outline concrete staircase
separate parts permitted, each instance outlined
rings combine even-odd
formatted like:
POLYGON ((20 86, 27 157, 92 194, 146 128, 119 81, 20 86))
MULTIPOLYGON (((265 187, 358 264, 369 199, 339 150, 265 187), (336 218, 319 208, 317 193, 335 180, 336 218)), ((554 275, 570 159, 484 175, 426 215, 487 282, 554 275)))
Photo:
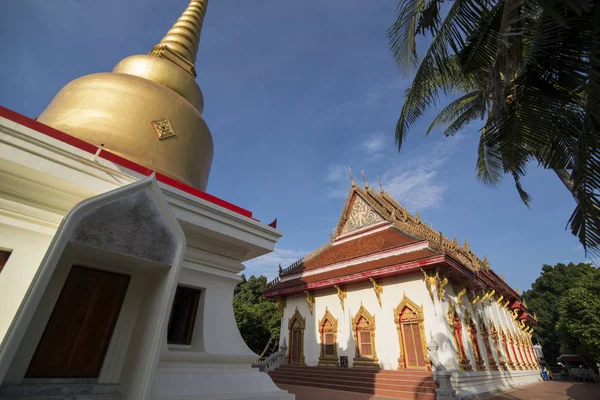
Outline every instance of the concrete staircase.
POLYGON ((364 368, 309 367, 293 365, 283 365, 268 373, 276 384, 305 386, 377 395, 404 399, 435 400, 436 396, 435 389, 439 386, 433 381, 432 372, 401 370, 379 370, 364 368))

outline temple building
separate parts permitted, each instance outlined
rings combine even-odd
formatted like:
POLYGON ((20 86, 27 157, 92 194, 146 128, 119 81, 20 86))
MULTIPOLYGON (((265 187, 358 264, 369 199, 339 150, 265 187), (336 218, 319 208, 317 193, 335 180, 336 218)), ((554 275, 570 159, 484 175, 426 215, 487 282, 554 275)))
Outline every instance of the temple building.
POLYGON ((487 259, 476 256, 465 241, 463 246, 422 222, 418 213, 413 216, 381 187, 375 191, 365 180, 364 189, 352 181, 337 227, 325 244, 288 267, 279 271, 279 276, 265 288, 265 296, 277 299, 282 317, 281 341, 287 345, 285 364, 271 372, 276 383, 310 385, 402 397, 402 390, 408 398, 435 398, 431 371, 445 369, 451 373, 451 382, 458 395, 472 395, 499 390, 540 380, 539 367, 531 340, 532 325, 537 323, 518 293, 491 269, 487 259), (433 366, 427 345, 433 342, 438 349, 436 357, 441 365, 433 366), (372 370, 382 371, 385 375, 373 374, 372 370), (349 368, 345 376, 342 367, 349 368))
POLYGON ((207 0, 192 0, 177 22, 148 54, 130 56, 119 62, 111 72, 88 75, 69 82, 35 120, 0 106, 0 399, 263 399, 293 399, 293 395, 277 388, 269 376, 250 367, 257 356, 247 348, 236 326, 232 307, 233 293, 245 261, 272 252, 281 232, 253 218, 250 211, 205 193, 213 156, 213 138, 202 116, 204 102, 194 67, 207 0))

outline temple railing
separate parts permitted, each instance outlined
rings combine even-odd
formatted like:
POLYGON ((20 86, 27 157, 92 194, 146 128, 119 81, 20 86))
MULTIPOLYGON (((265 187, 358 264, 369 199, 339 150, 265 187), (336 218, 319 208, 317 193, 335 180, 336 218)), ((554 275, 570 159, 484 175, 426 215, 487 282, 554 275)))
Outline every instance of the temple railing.
POLYGON ((284 337, 284 343, 280 347, 278 351, 265 358, 264 356, 260 358, 252 364, 252 368, 258 368, 262 372, 268 372, 275 369, 284 363, 287 350, 286 342, 284 337))
POLYGON ((437 356, 437 351, 439 347, 432 337, 427 346, 429 351, 428 356, 431 363, 434 368, 433 377, 438 386, 436 390, 436 400, 458 400, 456 393, 451 384, 451 378, 452 374, 444 366, 437 356))

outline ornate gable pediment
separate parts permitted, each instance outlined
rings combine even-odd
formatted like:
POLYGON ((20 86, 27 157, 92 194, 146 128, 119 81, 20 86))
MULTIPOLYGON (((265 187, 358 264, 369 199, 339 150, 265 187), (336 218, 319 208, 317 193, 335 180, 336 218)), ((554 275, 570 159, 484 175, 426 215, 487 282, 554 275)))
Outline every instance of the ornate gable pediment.
POLYGON ((353 232, 384 221, 383 217, 374 210, 362 197, 357 194, 355 194, 350 206, 350 208, 347 212, 347 216, 343 225, 338 235, 342 235, 353 232))

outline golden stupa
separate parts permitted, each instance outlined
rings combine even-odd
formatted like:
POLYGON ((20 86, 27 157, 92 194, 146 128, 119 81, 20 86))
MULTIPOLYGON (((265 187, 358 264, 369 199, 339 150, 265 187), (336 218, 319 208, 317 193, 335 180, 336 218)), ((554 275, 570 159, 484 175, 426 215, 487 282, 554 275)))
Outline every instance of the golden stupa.
POLYGON ((37 120, 41 122, 163 174, 202 190, 206 188, 213 157, 213 142, 211 134, 202 116, 203 108, 203 95, 195 80, 196 74, 194 66, 200 38, 200 33, 207 6, 208 0, 191 0, 188 7, 162 40, 148 55, 136 55, 125 58, 117 64, 111 73, 98 73, 78 78, 63 87, 37 120))

